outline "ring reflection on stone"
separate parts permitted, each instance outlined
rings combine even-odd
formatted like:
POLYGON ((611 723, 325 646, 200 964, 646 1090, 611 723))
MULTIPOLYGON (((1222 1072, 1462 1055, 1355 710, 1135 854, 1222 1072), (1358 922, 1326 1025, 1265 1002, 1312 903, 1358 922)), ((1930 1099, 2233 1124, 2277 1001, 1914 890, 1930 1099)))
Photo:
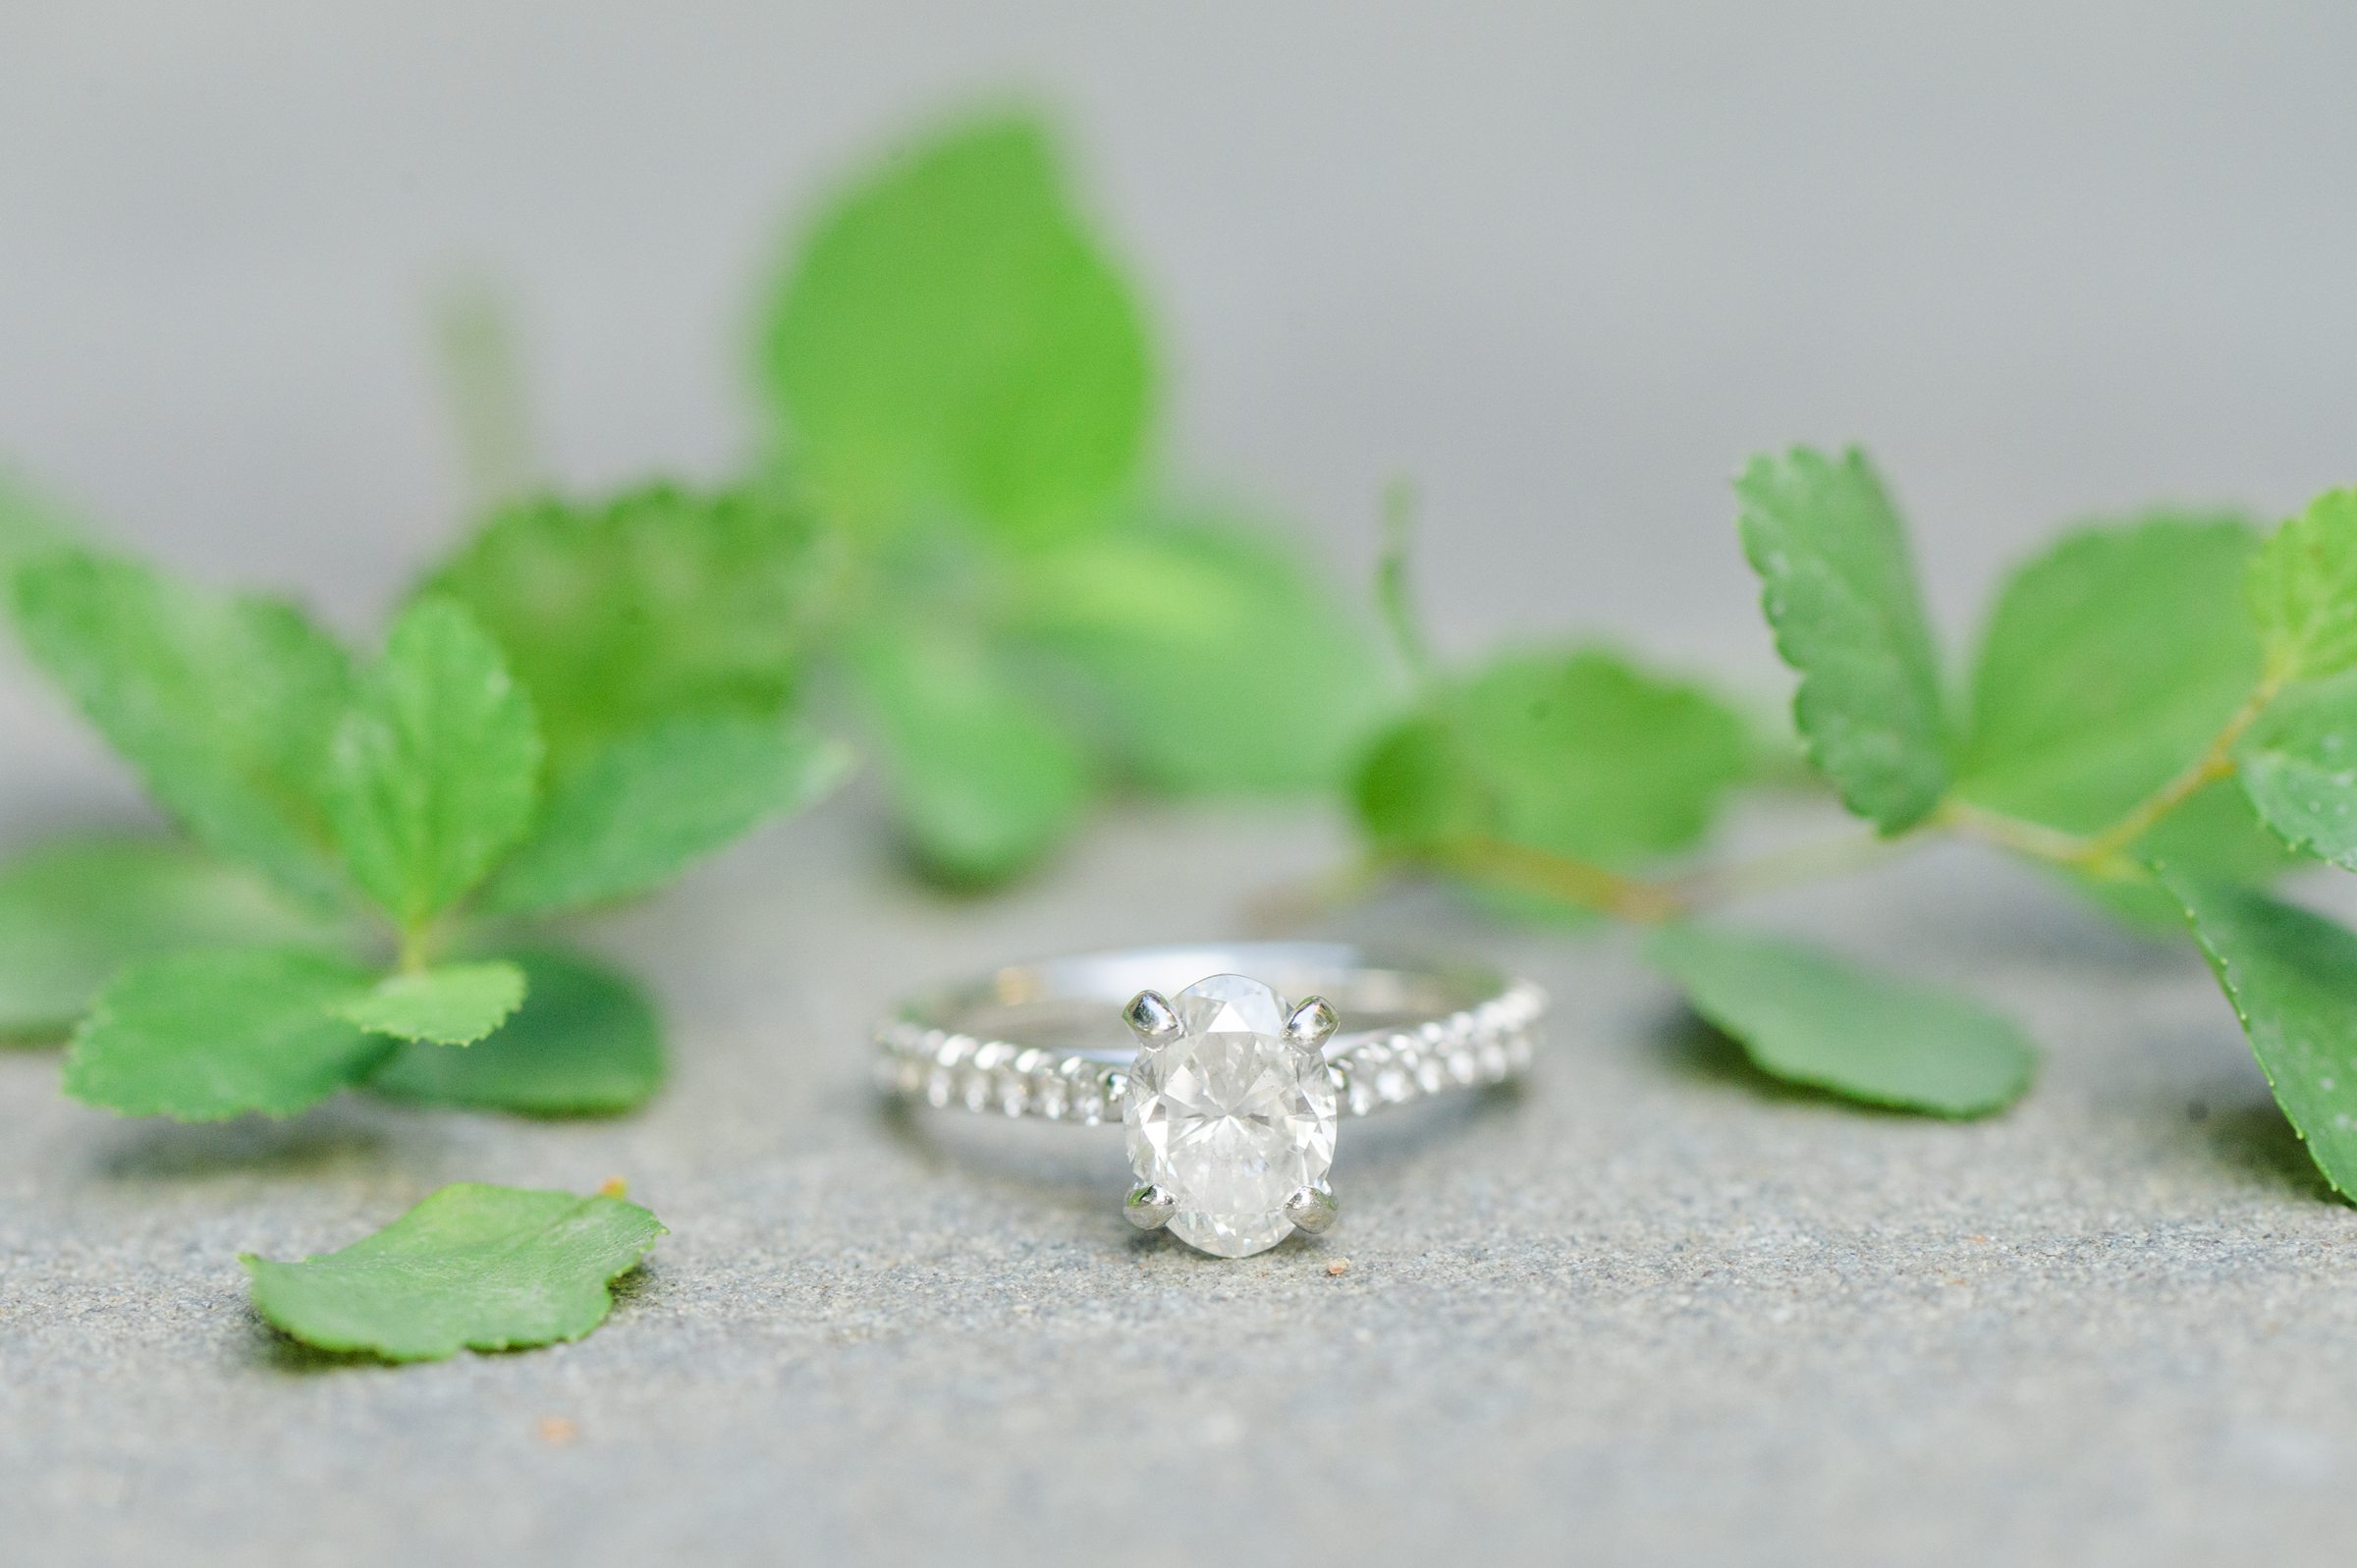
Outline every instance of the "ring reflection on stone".
POLYGON ((933 1106, 1093 1125, 1121 1119, 1136 1180, 1125 1213, 1140 1228, 1166 1228, 1199 1250, 1235 1259, 1268 1250, 1293 1231, 1323 1232, 1338 1212, 1328 1178, 1343 1121, 1447 1091, 1505 1083, 1525 1069, 1547 999, 1537 988, 1475 965, 1418 963, 1331 943, 1272 943, 1138 949, 1011 967, 909 1002, 875 1031, 877 1081, 886 1093, 933 1106))

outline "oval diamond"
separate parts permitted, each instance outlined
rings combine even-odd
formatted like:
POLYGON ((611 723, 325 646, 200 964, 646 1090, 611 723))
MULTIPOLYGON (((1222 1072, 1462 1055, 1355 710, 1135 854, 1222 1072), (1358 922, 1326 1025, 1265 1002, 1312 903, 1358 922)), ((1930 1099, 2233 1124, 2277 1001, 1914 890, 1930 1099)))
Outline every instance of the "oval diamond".
POLYGON ((1289 1043, 1284 1031, 1289 1008, 1274 989, 1242 976, 1223 975, 1190 985, 1173 1000, 1180 1028, 1172 1038, 1141 1050, 1129 1075, 1124 1114, 1130 1162, 1139 1180, 1171 1192, 1178 1204, 1168 1228, 1203 1252, 1243 1258, 1272 1248, 1294 1228, 1284 1208, 1291 1194, 1323 1180, 1332 1162, 1340 1102, 1322 1052, 1289 1043))

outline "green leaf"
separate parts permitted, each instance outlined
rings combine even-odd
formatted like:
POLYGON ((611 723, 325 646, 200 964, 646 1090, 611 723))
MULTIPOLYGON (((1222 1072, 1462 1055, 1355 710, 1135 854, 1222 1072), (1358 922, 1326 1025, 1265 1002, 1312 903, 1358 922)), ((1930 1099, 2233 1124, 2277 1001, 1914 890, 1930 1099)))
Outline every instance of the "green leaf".
POLYGON ((454 601, 427 599, 411 608, 393 628, 384 659, 365 678, 337 739, 329 799, 330 813, 354 879, 399 925, 412 929, 464 896, 525 833, 535 810, 541 750, 530 701, 511 678, 498 649, 454 601))
POLYGON ((1016 624, 1024 637, 1082 675, 1102 733, 1118 766, 1156 788, 1181 793, 1253 793, 1322 789, 1335 785, 1384 710, 1388 692, 1369 633, 1293 555, 1268 540, 1228 526, 1167 522, 1092 538, 1025 564, 1016 624))
POLYGON ((2249 610, 2264 638, 2269 671, 2280 679, 2321 678, 2357 666, 2357 489, 2339 489, 2318 497, 2301 515, 2278 528, 2251 561, 2247 586, 2249 610))
POLYGON ((653 1009, 632 984, 584 958, 554 952, 533 952, 518 956, 530 984, 523 1009, 487 1039, 461 1051, 421 1044, 401 1047, 371 1076, 369 1088, 390 1098, 536 1116, 607 1116, 637 1109, 660 1089, 666 1070, 660 1028, 653 1009))
POLYGON ((502 647, 539 714, 554 775, 561 779, 604 747, 676 716, 721 709, 767 717, 783 712, 794 691, 797 662, 810 632, 821 575, 811 521, 804 510, 772 493, 748 490, 705 495, 658 484, 594 504, 542 498, 506 508, 429 580, 425 591, 462 602, 502 647))
POLYGON ((1801 447, 1781 458, 1757 456, 1736 481, 1742 547, 1763 584, 1763 607, 1782 658, 1800 676, 1793 712, 1813 764, 1832 782, 1848 809, 1891 834, 1913 826, 1935 809, 1947 784, 1940 662, 1917 583, 1902 521, 1864 454, 1851 448, 1838 460, 1801 447))
POLYGON ((243 1254, 256 1311, 282 1332, 323 1351, 368 1353, 392 1362, 438 1361, 466 1348, 491 1352, 580 1338, 602 1324, 613 1306, 609 1283, 634 1269, 666 1231, 649 1211, 618 1198, 462 1183, 443 1187, 382 1230, 340 1250, 290 1264, 243 1254))
POLYGON ((771 817, 799 809, 839 783, 850 766, 846 748, 780 721, 715 713, 665 722, 605 748, 554 791, 534 834, 484 889, 482 907, 493 912, 538 912, 607 902, 644 892, 771 817))
POLYGON ((2344 1197, 2357 1197, 2357 937, 2332 922, 2251 890, 2167 870, 2163 879, 2177 898, 2238 1019, 2278 1104, 2331 1186, 2344 1197))
POLYGON ((1144 450, 1152 389, 1145 330, 1128 289, 1069 202, 1046 133, 1025 119, 991 119, 955 128, 930 143, 893 157, 822 214, 781 288, 767 333, 764 366, 798 467, 833 514, 860 529, 883 529, 925 508, 948 506, 987 521, 1010 538, 1039 539, 1079 532, 1126 487, 1144 450))
POLYGON ((1094 784, 1079 748, 1048 713, 1011 680, 980 644, 950 626, 907 626, 873 630, 852 648, 852 671, 869 712, 876 751, 886 770, 901 824, 920 869, 947 884, 982 886, 1004 881, 1038 861, 1072 832, 1089 800, 1094 784))
POLYGON ((526 994, 525 974, 515 964, 499 960, 448 964, 390 976, 336 1009, 344 1019, 371 1033, 443 1047, 466 1047, 494 1033, 523 1004, 526 994))
POLYGON ((2013 1023, 1959 996, 1863 973, 1842 960, 1801 945, 1681 924, 1657 931, 1646 947, 1647 959, 1680 984, 1697 1013, 1737 1042, 1758 1068, 1778 1078, 1867 1104, 1953 1118, 1981 1116, 2002 1109, 2027 1091, 2036 1067, 2035 1052, 2013 1023))
POLYGON ((368 988, 370 976, 346 961, 299 948, 258 948, 176 954, 132 966, 106 987, 74 1037, 64 1071, 66 1091, 85 1103, 130 1115, 167 1115, 183 1121, 220 1120, 250 1112, 282 1117, 305 1108, 366 1073, 387 1051, 387 1044, 337 1016, 335 1010, 368 988))
POLYGON ((2082 528, 2014 572, 2001 591, 1982 642, 1973 677, 1970 727, 1958 767, 1957 794, 1981 805, 2073 832, 2090 832, 2108 825, 2192 762, 2250 693, 2259 676, 2261 650, 2233 592, 2258 541, 2250 527, 2234 517, 2163 513, 2139 520, 2082 528))
POLYGON ((127 965, 190 949, 335 941, 340 931, 250 873, 184 843, 149 838, 91 838, 45 844, 0 869, 0 1038, 62 1043, 103 986, 127 965))
POLYGON ((2357 870, 2357 670, 2325 681, 2296 686, 2273 702, 2244 742, 2238 754, 2240 781, 2250 802, 2264 820, 2289 846, 2350 870, 2357 870))
POLYGON ((129 562, 64 549, 39 556, 16 571, 13 607, 29 655, 139 775, 151 794, 201 841, 226 856, 252 864, 293 892, 325 902, 340 892, 317 800, 330 735, 346 702, 349 675, 344 652, 291 605, 255 597, 218 598, 129 562))
POLYGON ((1377 742, 1360 771, 1353 794, 1362 826, 1377 845, 1413 854, 1476 837, 1500 838, 1616 869, 1691 846, 1704 836, 1728 788, 1740 779, 1749 752, 1741 719, 1700 687, 1650 676, 1609 651, 1507 656, 1439 697, 1438 711, 1410 719, 1377 742))
MULTIPOLYGON (((2260 644, 2233 593, 2258 541, 2248 524, 2227 515, 2161 513, 2078 530, 2012 573, 1997 602, 1975 664, 1969 731, 1961 749, 1955 794, 1977 805, 2073 833, 2096 833, 2114 822, 2194 761, 2246 699, 2260 676, 2260 644)), ((2265 880, 2289 862, 2229 784, 2201 791, 2135 846, 2136 854, 2238 879, 2265 880)), ((2173 901, 2147 885, 2088 884, 2106 905, 2132 918, 2174 917, 2173 901)))

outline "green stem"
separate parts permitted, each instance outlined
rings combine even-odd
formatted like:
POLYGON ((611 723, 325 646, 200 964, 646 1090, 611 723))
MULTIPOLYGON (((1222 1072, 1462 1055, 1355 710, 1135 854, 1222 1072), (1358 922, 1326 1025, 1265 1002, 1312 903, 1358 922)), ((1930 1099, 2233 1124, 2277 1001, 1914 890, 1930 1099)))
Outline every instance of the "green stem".
POLYGON ((540 470, 513 305, 503 292, 483 278, 466 278, 446 287, 435 306, 435 334, 469 500, 484 510, 513 497, 532 483, 540 470))
POLYGON ((1416 611, 1409 574, 1409 560, 1415 521, 1416 498, 1412 483, 1399 477, 1386 487, 1383 504, 1383 550, 1377 568, 1376 601, 1394 648, 1419 691, 1429 695, 1440 687, 1438 672, 1416 611))
POLYGON ((1820 840, 1796 844, 1747 860, 1701 868, 1672 880, 1666 885, 1682 905, 1690 908, 1709 905, 1808 883, 1879 863, 1914 848, 1919 840, 1907 835, 1889 838, 1853 833, 1820 840))
POLYGON ((1565 899, 1595 912, 1640 924, 1657 924, 1756 893, 1807 883, 1886 859, 1940 832, 2099 876, 2124 880, 2144 873, 2127 851, 2202 787, 2236 772, 2235 747, 2286 684, 2286 676, 2271 670, 2192 763, 2102 829, 2081 835, 2005 815, 1950 796, 1922 828, 1889 838, 1855 835, 1788 847, 1749 860, 1705 867, 1661 882, 1633 877, 1579 858, 1493 838, 1471 838, 1428 851, 1422 858, 1435 869, 1565 899))
POLYGON ((1465 875, 1566 899, 1594 911, 1640 924, 1657 924, 1684 914, 1687 906, 1670 887, 1622 874, 1581 859, 1496 838, 1469 838, 1439 848, 1430 855, 1432 862, 1465 875))
POLYGON ((2085 834, 2074 834, 2024 821, 1950 798, 1940 809, 1935 822, 1949 831, 2042 860, 2114 879, 2136 877, 2140 869, 2127 852, 2172 812, 2210 784, 2233 776, 2238 766, 2233 750, 2287 683, 2286 675, 2272 669, 2191 763, 2104 828, 2085 834))
POLYGON ((396 969, 403 974, 419 974, 430 968, 440 947, 440 933, 435 921, 428 919, 412 925, 406 925, 399 931, 396 957, 396 969))

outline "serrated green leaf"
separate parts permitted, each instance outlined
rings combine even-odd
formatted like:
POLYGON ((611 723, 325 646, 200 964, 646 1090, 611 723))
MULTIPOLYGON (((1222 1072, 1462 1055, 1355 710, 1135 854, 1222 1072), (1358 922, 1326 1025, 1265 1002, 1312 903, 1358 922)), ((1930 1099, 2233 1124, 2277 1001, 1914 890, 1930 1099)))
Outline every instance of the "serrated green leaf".
POLYGON ((680 715, 726 709, 763 718, 781 713, 792 696, 822 575, 813 526, 803 508, 773 492, 750 490, 704 494, 659 484, 591 504, 542 498, 505 508, 428 580, 425 592, 462 602, 500 645, 539 714, 554 775, 561 779, 602 748, 680 715))
POLYGON ((1020 634, 1079 674, 1100 732, 1117 766, 1156 788, 1181 793, 1256 793, 1330 788, 1362 746, 1389 695, 1370 634, 1294 556, 1266 538, 1213 523, 1163 521, 1092 538, 1024 564, 1016 621, 1020 634))
POLYGON ((800 808, 839 783, 850 767, 847 748, 781 721, 715 713, 667 721, 605 748, 553 792, 535 833, 499 871, 482 892, 482 906, 492 912, 543 912, 608 902, 645 892, 767 820, 800 808))
POLYGON ((2278 1104, 2331 1186, 2344 1197, 2357 1197, 2357 936, 2330 921, 2249 889, 2165 870, 2162 878, 2178 901, 2234 1010, 2278 1104))
POLYGON ((386 1054, 388 1044, 337 1016, 334 1010, 367 989, 371 978, 356 965, 315 951, 294 948, 256 948, 175 954, 129 967, 105 988, 75 1034, 63 1073, 67 1092, 88 1104, 129 1115, 164 1115, 185 1121, 222 1120, 250 1112, 282 1117, 305 1108, 365 1074, 386 1054))
POLYGON ((344 651, 292 606, 260 597, 215 597, 133 563, 69 549, 43 553, 15 572, 14 609, 24 642, 35 662, 141 778, 150 793, 201 841, 225 856, 251 864, 296 893, 326 902, 340 893, 317 798, 330 736, 347 699, 349 674, 344 651))
POLYGON ((902 829, 920 870, 948 884, 978 887, 1002 882, 1037 862, 1072 831, 1089 801, 1094 782, 1078 747, 1066 730, 990 658, 987 647, 949 626, 909 626, 875 628, 852 648, 851 669, 872 724, 875 752, 886 771, 902 829))
POLYGON ((1763 586, 1763 607, 1782 658, 1800 676, 1792 711, 1812 762, 1834 785, 1848 809, 1891 834, 1915 825, 1935 808, 1947 786, 1946 734, 1939 659, 1900 517, 1864 454, 1852 448, 1837 459, 1796 447, 1781 458, 1755 457, 1736 482, 1742 546, 1763 586))
POLYGON ((517 956, 530 983, 522 1010, 490 1037, 462 1051, 416 1044, 398 1049, 370 1077, 370 1090, 394 1099, 551 1117, 614 1115, 637 1109, 661 1088, 666 1069, 660 1026, 652 1006, 630 982, 584 958, 556 952, 531 952, 517 956))
POLYGON ((1145 331, 1128 289, 1069 203, 1047 134, 1027 119, 992 119, 959 127, 887 162, 822 213, 781 287, 766 335, 764 367, 798 468, 834 515, 863 531, 889 526, 925 508, 948 507, 987 521, 1009 538, 1036 540, 1083 531, 1127 485, 1145 447, 1151 386, 1145 331))
POLYGON ((336 1009, 342 1018, 371 1033, 445 1048, 468 1046, 493 1034, 525 1002, 525 975, 517 965, 500 959, 447 964, 389 976, 336 1009))
POLYGON ((2300 851, 2357 871, 2357 670, 2328 680, 2297 686, 2275 700, 2246 738, 2238 753, 2240 781, 2251 805, 2286 843, 2300 851))
POLYGON ((462 898, 527 831, 535 810, 542 752, 530 700, 511 677, 499 650, 456 602, 427 598, 406 612, 389 636, 385 657, 364 678, 336 742, 327 800, 351 875, 389 916, 411 929, 462 898))
POLYGON ((343 933, 255 875, 180 841, 147 838, 110 837, 67 840, 42 846, 0 868, 0 1040, 63 1042, 104 985, 129 964, 192 949, 302 943, 332 945, 343 933))
MULTIPOLYGON (((2106 829, 2191 764, 2243 703, 2260 676, 2260 646, 2234 592, 2258 540, 2254 530, 2231 514, 2165 513, 2077 530, 2012 573, 1997 601, 1975 664, 1969 730, 1957 765, 1956 796, 1984 807, 2075 834, 2106 829)), ((2229 784, 2202 790, 2133 847, 2137 854, 2238 879, 2265 880, 2290 862, 2229 784)), ((2140 922, 2175 915, 2173 901, 2148 885, 2085 882, 2086 889, 2110 909, 2140 922)))
POLYGON ((1749 744, 1740 718, 1698 686, 1649 676, 1611 652, 1591 649, 1562 654, 1521 654, 1503 659, 1439 696, 1435 711, 1409 719, 1377 743, 1360 769, 1353 792, 1362 827, 1378 846, 1416 854, 1478 836, 1523 844, 1607 867, 1619 868, 1690 846, 1702 837, 1745 766, 1749 744))
POLYGON ((256 1312, 283 1332, 316 1348, 409 1362, 444 1359, 465 1348, 493 1352, 580 1338, 602 1324, 612 1308, 611 1282, 635 1268, 666 1231, 650 1212, 618 1198, 460 1183, 442 1188, 383 1229, 343 1249, 291 1264, 243 1254, 256 1312))
POLYGON ((2282 524, 2251 561, 2247 586, 2248 605, 2265 642, 2269 671, 2280 679, 2318 679, 2357 666, 2357 489, 2339 489, 2318 497, 2300 516, 2282 524))
POLYGON ((1866 1104, 1954 1118, 1982 1116, 2006 1108, 2027 1091, 2036 1068, 2035 1051, 2012 1022, 1953 994, 1862 972, 1836 957, 1797 944, 1681 924, 1657 931, 1647 945, 1647 959, 1681 985, 1697 1014, 1736 1041, 1755 1064, 1772 1076, 1866 1104))

